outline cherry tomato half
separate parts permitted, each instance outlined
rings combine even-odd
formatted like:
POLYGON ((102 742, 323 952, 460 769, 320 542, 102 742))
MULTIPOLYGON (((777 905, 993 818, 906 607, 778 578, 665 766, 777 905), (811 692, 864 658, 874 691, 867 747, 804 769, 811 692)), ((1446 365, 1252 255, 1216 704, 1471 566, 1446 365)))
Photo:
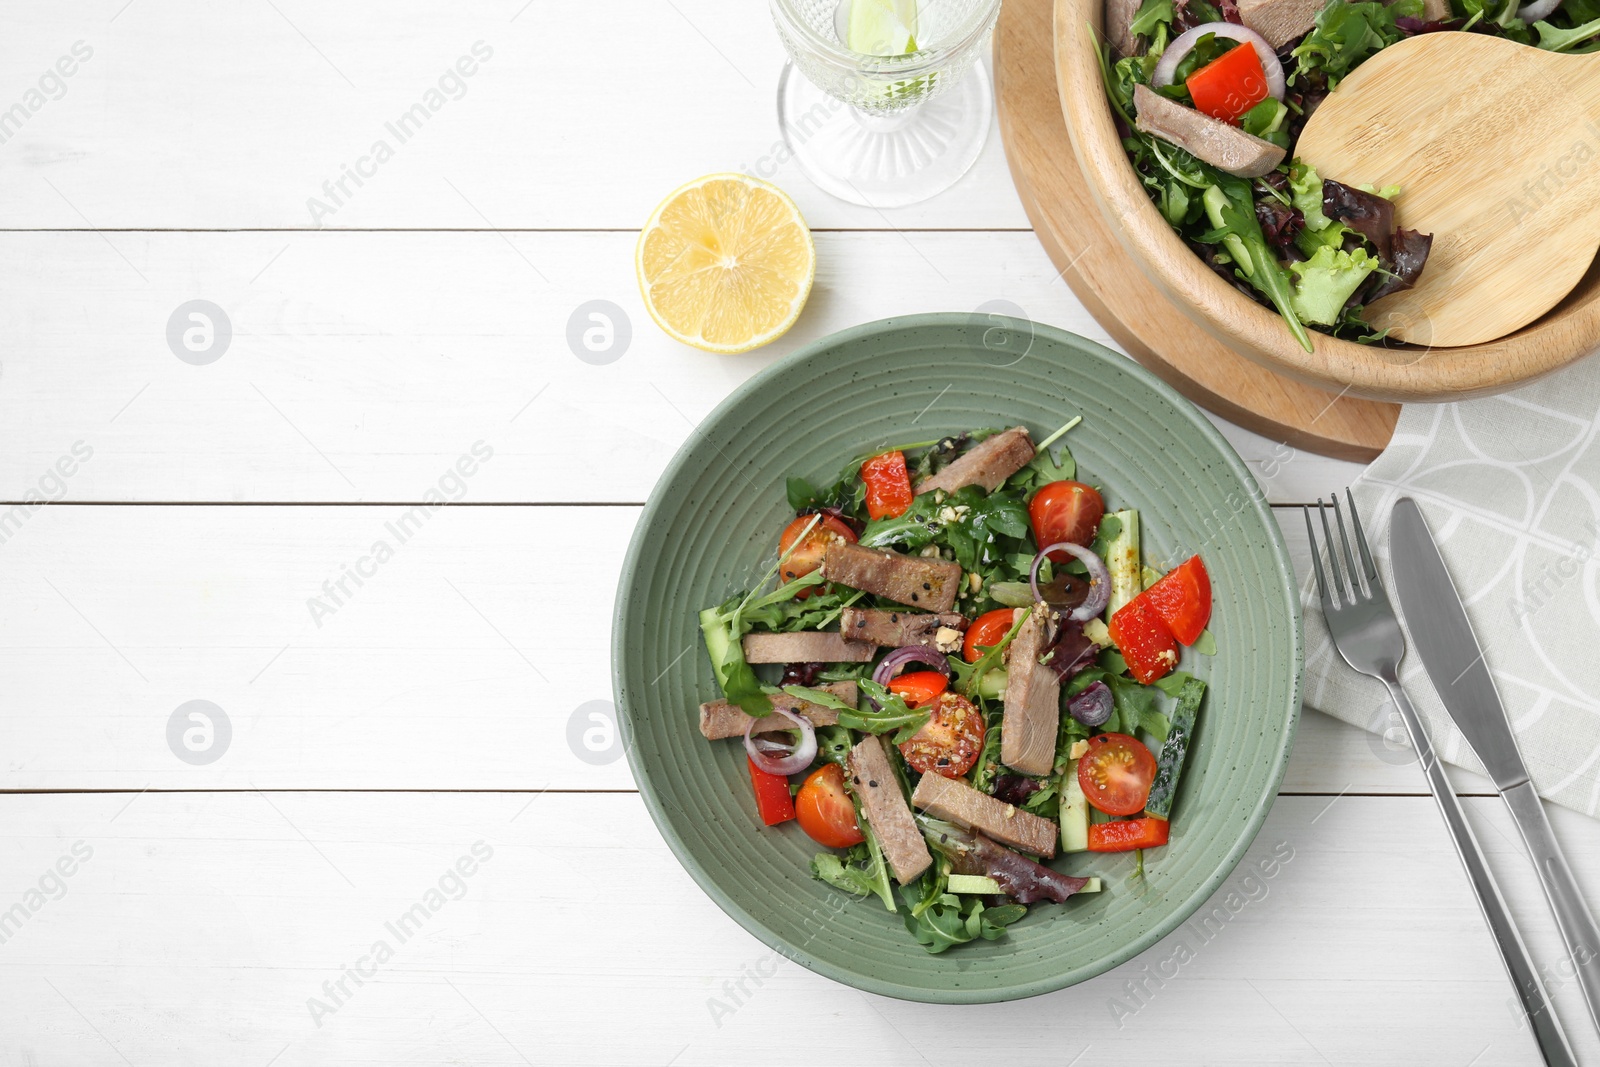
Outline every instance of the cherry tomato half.
POLYGON ((948 688, 948 679, 942 672, 932 670, 904 674, 890 681, 887 686, 890 692, 902 696, 911 708, 919 708, 931 703, 948 688))
MULTIPOLYGON (((855 532, 839 518, 828 514, 804 514, 787 524, 780 537, 779 555, 789 552, 809 524, 811 530, 782 564, 779 580, 786 582, 805 576, 820 567, 823 554, 830 542, 837 538, 854 543, 857 539, 855 532)), ((807 598, 815 589, 804 589, 796 599, 807 598)))
MULTIPOLYGON (((1041 487, 1029 503, 1029 511, 1034 534, 1040 548, 1060 541, 1088 547, 1093 541, 1105 512, 1103 499, 1094 487, 1075 481, 1056 481, 1041 487)), ((1065 551, 1057 551, 1050 556, 1053 562, 1063 562, 1070 557, 1065 551)))
POLYGON ((1079 760, 1078 775, 1079 783, 1089 803, 1101 811, 1113 815, 1131 815, 1144 809, 1157 767, 1155 759, 1146 746, 1136 738, 1122 733, 1105 733, 1088 738, 1089 751, 1079 760))
POLYGON ((983 654, 984 650, 998 644, 1009 631, 1014 623, 1014 608, 1001 608, 986 612, 969 625, 964 638, 963 657, 969 662, 976 662, 983 654))
POLYGON ((863 841, 864 837, 857 825, 853 803, 845 789, 843 771, 837 763, 829 763, 810 774, 795 797, 795 811, 798 822, 805 833, 820 844, 833 848, 848 848, 863 841))
POLYGON ((935 773, 951 779, 961 777, 972 767, 982 750, 985 733, 984 715, 972 704, 957 694, 946 691, 939 696, 933 705, 929 720, 912 738, 898 746, 908 765, 919 774, 935 773))

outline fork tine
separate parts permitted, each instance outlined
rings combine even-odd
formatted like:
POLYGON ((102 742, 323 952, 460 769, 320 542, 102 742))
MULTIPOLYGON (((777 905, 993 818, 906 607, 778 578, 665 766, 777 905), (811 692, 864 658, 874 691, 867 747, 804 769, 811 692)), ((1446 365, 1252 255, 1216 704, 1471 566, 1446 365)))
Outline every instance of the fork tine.
POLYGON ((1343 550, 1344 559, 1348 569, 1349 581, 1353 598, 1359 598, 1366 595, 1357 566, 1353 557, 1337 492, 1332 495, 1332 504, 1343 550))
POLYGON ((1326 612, 1331 605, 1330 597, 1323 570, 1319 545, 1311 520, 1311 511, 1310 506, 1302 506, 1310 545, 1313 565, 1319 596, 1326 612))
POLYGON ((1330 576, 1337 603, 1341 605, 1353 604, 1354 599, 1345 583, 1345 579, 1340 567, 1338 554, 1327 516, 1327 507, 1319 496, 1318 508, 1326 542, 1330 576))
POLYGON ((1364 567, 1364 572, 1368 580, 1369 588, 1376 588, 1377 572, 1353 498, 1351 491, 1347 488, 1346 493, 1353 525, 1360 554, 1364 567))

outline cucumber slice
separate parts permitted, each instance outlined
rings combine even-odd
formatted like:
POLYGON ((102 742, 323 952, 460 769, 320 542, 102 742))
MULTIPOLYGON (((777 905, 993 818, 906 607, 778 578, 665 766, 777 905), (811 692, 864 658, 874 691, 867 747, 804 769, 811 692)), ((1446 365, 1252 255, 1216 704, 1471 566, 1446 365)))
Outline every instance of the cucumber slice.
POLYGON ((948 889, 950 893, 981 895, 1003 894, 1003 890, 997 881, 987 876, 975 875, 951 874, 948 878, 948 889))
POLYGON ((1071 759, 1063 773, 1059 789, 1059 812, 1062 852, 1069 853, 1086 851, 1088 847, 1089 805, 1078 781, 1078 759, 1071 759))
POLYGON ((1139 515, 1137 510, 1130 509, 1114 513, 1121 524, 1120 531, 1108 547, 1107 562, 1111 580, 1111 593, 1105 618, 1110 619, 1122 607, 1143 592, 1142 570, 1140 560, 1140 544, 1139 515))
POLYGON ((1102 891, 1102 886, 1101 879, 1097 876, 1090 876, 1086 884, 1075 895, 1079 895, 1089 893, 1098 893, 1102 891))
POLYGON ((1171 727, 1158 758, 1157 772, 1152 784, 1145 811, 1149 815, 1165 819, 1170 818, 1177 784, 1192 736, 1197 714, 1207 685, 1197 678, 1188 678, 1177 695, 1177 704, 1171 716, 1171 727))

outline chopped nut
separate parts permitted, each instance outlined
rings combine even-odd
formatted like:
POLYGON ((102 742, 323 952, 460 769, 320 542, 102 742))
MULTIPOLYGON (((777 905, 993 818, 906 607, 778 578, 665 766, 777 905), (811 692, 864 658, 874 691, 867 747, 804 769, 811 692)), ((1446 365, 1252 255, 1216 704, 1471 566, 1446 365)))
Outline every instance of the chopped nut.
POLYGON ((955 652, 962 648, 964 640, 963 632, 951 627, 939 626, 934 635, 934 647, 939 651, 947 653, 955 652))
POLYGON ((1078 740, 1073 743, 1069 750, 1069 759, 1082 759, 1087 753, 1089 748, 1089 744, 1087 740, 1078 740))
POLYGON ((967 579, 971 592, 976 593, 980 591, 983 583, 982 576, 976 572, 968 572, 967 579))
POLYGON ((1005 818, 1009 820, 1015 817, 1017 810, 1014 805, 1009 805, 1008 803, 1005 813, 1005 818))
POLYGON ((920 550, 920 556, 927 558, 934 558, 939 557, 941 549, 938 545, 930 543, 920 550))

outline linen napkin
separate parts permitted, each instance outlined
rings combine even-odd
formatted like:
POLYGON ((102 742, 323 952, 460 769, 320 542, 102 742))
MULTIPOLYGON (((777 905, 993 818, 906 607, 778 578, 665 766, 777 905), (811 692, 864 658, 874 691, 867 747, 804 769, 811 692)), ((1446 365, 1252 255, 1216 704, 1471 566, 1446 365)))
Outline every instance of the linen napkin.
MULTIPOLYGON (((1464 603, 1538 792, 1548 800, 1595 817, 1600 806, 1600 439, 1600 358, 1591 358, 1512 393, 1449 404, 1405 406, 1391 444, 1351 487, 1391 599, 1396 600, 1388 547, 1389 512, 1397 499, 1409 495, 1419 503, 1464 603)), ((1301 591, 1306 611, 1306 705, 1373 732, 1373 750, 1392 763, 1413 761, 1401 723, 1381 685, 1348 669, 1326 632, 1308 562, 1301 591)), ((1482 766, 1444 709, 1409 641, 1401 679, 1427 726, 1435 749, 1448 762, 1482 772, 1482 766)))

